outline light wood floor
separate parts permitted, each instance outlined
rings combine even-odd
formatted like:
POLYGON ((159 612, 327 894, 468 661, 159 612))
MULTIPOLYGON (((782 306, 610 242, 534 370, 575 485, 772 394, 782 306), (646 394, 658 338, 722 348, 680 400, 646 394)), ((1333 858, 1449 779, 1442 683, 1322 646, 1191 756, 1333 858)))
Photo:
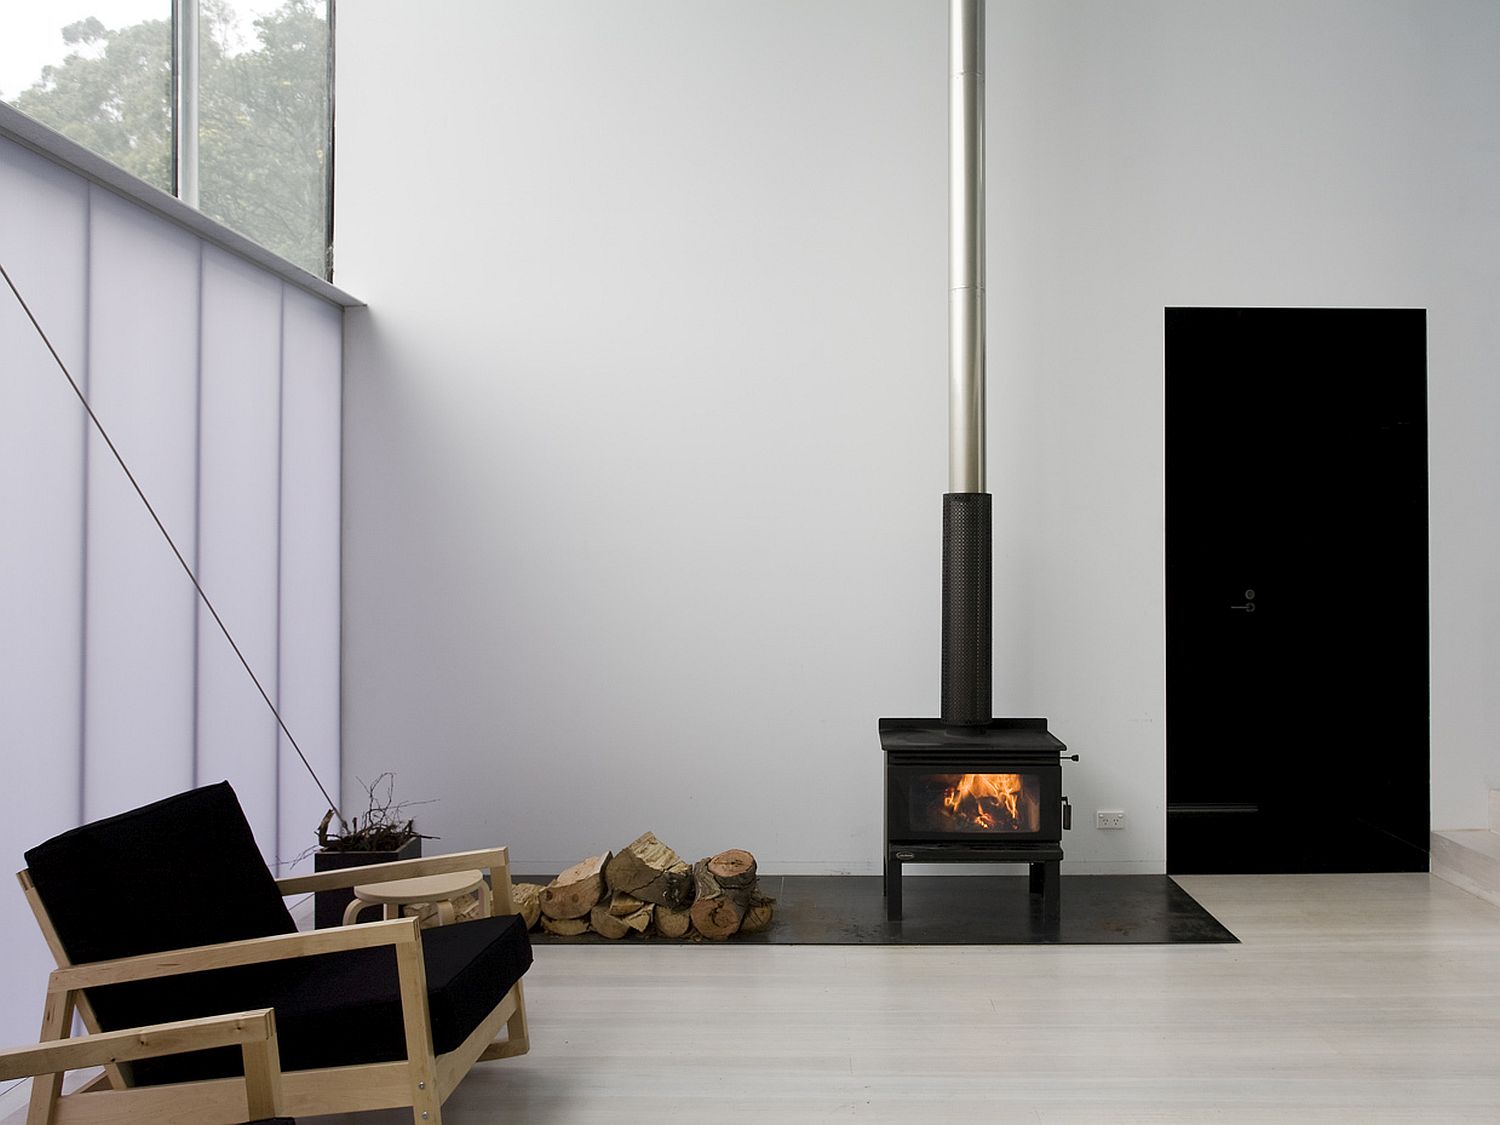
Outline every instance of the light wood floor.
MULTIPOLYGON (((662 1122, 1040 1122, 1500 1122, 1500 909, 1425 875, 1184 878, 1181 883, 1242 939, 1240 945, 1069 947, 540 947, 526 984, 533 1045, 530 1056, 476 1067, 443 1109, 446 1125, 658 1125, 662 1122)), ((317 1119, 325 1125, 405 1125, 409 1112, 317 1119)))

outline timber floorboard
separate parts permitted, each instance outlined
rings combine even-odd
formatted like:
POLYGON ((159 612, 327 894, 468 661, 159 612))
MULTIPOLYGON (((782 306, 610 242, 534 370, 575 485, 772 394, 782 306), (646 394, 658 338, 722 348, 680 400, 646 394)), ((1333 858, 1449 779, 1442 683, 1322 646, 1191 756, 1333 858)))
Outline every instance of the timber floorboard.
MULTIPOLYGON (((658 1125, 662 1121, 957 1123, 1361 1122, 1500 1122, 1500 909, 1426 874, 1182 877, 1183 886, 1241 939, 1239 944, 948 947, 876 946, 540 946, 526 982, 532 1049, 525 1057, 476 1066, 443 1109, 447 1125, 658 1125)), ((405 1125, 409 1112, 315 1118, 327 1125, 405 1125)))

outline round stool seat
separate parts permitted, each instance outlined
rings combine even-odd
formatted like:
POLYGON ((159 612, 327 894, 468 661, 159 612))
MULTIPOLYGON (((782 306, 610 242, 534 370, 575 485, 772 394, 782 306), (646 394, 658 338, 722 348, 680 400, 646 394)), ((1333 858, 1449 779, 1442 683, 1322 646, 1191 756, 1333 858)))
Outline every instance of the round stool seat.
POLYGON ((405 906, 437 904, 439 925, 454 922, 455 913, 453 900, 474 891, 479 891, 482 916, 490 915, 490 892, 481 870, 468 870, 449 873, 358 885, 353 888, 354 898, 346 909, 343 920, 345 925, 351 924, 366 906, 382 905, 384 919, 399 918, 405 906))

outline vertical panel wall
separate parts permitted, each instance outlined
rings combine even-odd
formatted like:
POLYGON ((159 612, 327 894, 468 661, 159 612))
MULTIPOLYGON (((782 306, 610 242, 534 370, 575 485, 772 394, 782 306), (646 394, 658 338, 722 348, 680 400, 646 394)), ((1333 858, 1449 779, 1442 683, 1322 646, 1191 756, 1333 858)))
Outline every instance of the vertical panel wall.
MULTIPOLYGON (((339 582, 341 450, 339 440, 342 400, 342 311, 306 293, 287 288, 283 311, 282 357, 280 617, 278 707, 306 757, 334 799, 338 800, 340 728, 340 586, 339 582)), ((327 806, 285 735, 280 735, 278 855, 284 864, 314 844, 314 831, 327 806)))
MULTIPOLYGON (((194 784, 196 595, 103 439, 91 433, 88 466, 88 644, 86 654, 84 820, 107 816, 194 784)), ((199 293, 200 242, 191 234, 108 192, 93 190, 90 282, 91 402, 160 518, 191 564, 196 550, 199 293)))
MULTIPOLYGON (((214 248, 204 249, 200 428, 199 579, 265 690, 274 701, 277 683, 279 567, 281 283, 214 248)), ((276 836, 275 809, 277 746, 276 721, 214 620, 200 613, 198 635, 198 778, 205 783, 227 778, 234 785, 264 851, 270 855, 276 836)))
MULTIPOLYGON (((83 577, 84 431, 77 401, 7 286, 0 285, 0 574, 0 757, 5 783, 0 800, 0 860, 9 865, 3 875, 21 868, 23 849, 76 823, 80 807, 83 577)), ((87 376, 86 340, 88 196, 86 185, 46 161, 7 144, 0 148, 0 261, 46 329, 63 360, 80 379, 87 376)), ((50 957, 41 941, 23 932, 36 929, 24 900, 13 885, 0 894, 0 922, 7 940, 4 972, 0 972, 0 1032, 6 1043, 35 1037, 50 957)))
MULTIPOLYGON (((0 129, 0 262, 15 279, 189 564, 193 566, 273 700, 282 693, 290 725, 332 792, 339 787, 339 599, 341 308, 211 242, 208 236, 13 142, 0 129)), ((192 585, 7 287, 0 288, 0 754, 6 786, 0 801, 0 861, 20 870, 25 849, 76 824, 226 777, 235 785, 269 863, 305 850, 324 800, 294 755, 286 762, 273 716, 192 589, 192 585)), ((0 928, 8 955, 0 976, 0 1043, 34 1038, 51 958, 20 894, 0 894, 0 928)))

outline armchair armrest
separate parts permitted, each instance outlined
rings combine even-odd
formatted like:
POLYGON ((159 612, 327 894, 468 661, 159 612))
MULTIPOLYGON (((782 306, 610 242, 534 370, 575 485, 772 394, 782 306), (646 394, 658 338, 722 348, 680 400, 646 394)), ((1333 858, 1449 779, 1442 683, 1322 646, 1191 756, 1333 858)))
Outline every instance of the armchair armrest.
POLYGON ((228 1046, 276 1042, 274 1013, 270 1008, 79 1036, 0 1051, 0 1081, 8 1081, 45 1073, 86 1068, 170 1054, 228 1046))
POLYGON ((0 1081, 46 1076, 48 1081, 39 1098, 50 1109, 59 1098, 58 1077, 63 1071, 111 1065, 150 1057, 238 1045, 243 1057, 247 1108, 251 1118, 269 1118, 281 1114, 281 1071, 274 1014, 270 1008, 243 1012, 46 1041, 32 1046, 0 1050, 0 1081))
POLYGON ((87 988, 126 982, 385 945, 397 946, 420 943, 416 919, 395 919, 367 925, 278 935, 70 966, 54 970, 49 979, 49 992, 70 992, 87 988))
POLYGON ((349 888, 364 884, 476 869, 488 868, 497 882, 502 871, 508 886, 509 880, 508 848, 503 847, 367 865, 337 870, 277 879, 275 883, 283 896, 349 888))

